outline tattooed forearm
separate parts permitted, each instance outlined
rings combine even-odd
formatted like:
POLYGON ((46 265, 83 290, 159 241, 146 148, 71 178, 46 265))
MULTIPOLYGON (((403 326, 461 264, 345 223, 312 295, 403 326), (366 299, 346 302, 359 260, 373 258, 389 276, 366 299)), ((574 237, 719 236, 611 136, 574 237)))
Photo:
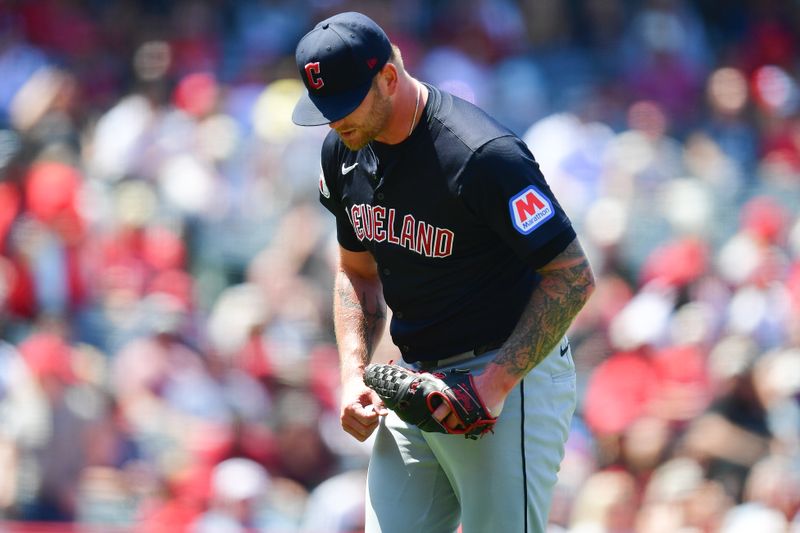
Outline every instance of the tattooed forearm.
POLYGON ((385 327, 387 317, 386 306, 382 296, 380 284, 350 276, 340 271, 337 277, 334 304, 334 312, 337 341, 341 349, 357 353, 361 364, 367 364, 370 360, 375 348, 380 340, 385 327))
POLYGON ((588 262, 578 242, 574 240, 568 247, 544 268, 539 271, 542 275, 542 281, 533 294, 515 329, 492 363, 503 366, 509 375, 520 379, 554 349, 565 333, 575 317, 586 302, 594 287, 594 278, 588 262))

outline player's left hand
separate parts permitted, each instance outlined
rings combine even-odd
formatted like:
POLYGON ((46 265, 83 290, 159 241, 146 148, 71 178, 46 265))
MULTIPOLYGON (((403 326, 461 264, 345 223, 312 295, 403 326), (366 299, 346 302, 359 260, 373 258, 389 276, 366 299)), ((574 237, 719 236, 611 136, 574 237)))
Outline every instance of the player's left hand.
MULTIPOLYGON (((491 381, 485 374, 474 374, 473 381, 476 390, 484 402, 492 416, 498 417, 502 410, 507 393, 503 393, 500 389, 492 385, 491 381)), ((458 417, 452 411, 447 403, 442 403, 433 412, 432 417, 434 418, 451 430, 461 429, 461 425, 458 417)))
POLYGON ((475 387, 472 374, 467 369, 454 369, 438 372, 417 372, 398 365, 384 364, 371 364, 366 367, 364 373, 364 383, 378 394, 387 408, 392 409, 402 421, 418 426, 422 431, 464 435, 467 438, 476 439, 492 431, 497 418, 492 415, 475 387), (434 418, 433 414, 442 403, 448 404, 456 420, 447 425, 434 418))

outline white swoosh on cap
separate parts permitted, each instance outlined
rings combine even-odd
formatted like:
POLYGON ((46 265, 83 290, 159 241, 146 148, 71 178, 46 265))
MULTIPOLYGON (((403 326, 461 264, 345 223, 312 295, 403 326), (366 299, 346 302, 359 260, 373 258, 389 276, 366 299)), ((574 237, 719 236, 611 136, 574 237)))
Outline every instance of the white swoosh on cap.
POLYGON ((358 161, 350 166, 345 166, 344 162, 342 164, 341 171, 342 175, 346 175, 358 165, 358 161))

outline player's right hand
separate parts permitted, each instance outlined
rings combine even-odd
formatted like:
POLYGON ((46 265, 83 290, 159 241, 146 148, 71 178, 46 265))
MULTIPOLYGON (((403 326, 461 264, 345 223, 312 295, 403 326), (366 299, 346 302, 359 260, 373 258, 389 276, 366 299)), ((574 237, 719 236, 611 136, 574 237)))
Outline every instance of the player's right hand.
POLYGON ((380 416, 388 415, 388 410, 376 392, 364 385, 359 378, 356 383, 347 384, 343 387, 340 417, 342 428, 362 443, 372 434, 379 424, 380 416))

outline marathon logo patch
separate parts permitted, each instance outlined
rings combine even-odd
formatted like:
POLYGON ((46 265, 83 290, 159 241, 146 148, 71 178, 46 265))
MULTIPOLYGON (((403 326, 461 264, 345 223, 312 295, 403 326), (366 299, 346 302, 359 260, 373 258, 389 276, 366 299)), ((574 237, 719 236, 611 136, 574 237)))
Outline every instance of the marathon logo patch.
POLYGON ((534 186, 529 186, 518 194, 511 198, 509 205, 512 222, 517 231, 525 235, 529 234, 555 214, 551 201, 534 186))

